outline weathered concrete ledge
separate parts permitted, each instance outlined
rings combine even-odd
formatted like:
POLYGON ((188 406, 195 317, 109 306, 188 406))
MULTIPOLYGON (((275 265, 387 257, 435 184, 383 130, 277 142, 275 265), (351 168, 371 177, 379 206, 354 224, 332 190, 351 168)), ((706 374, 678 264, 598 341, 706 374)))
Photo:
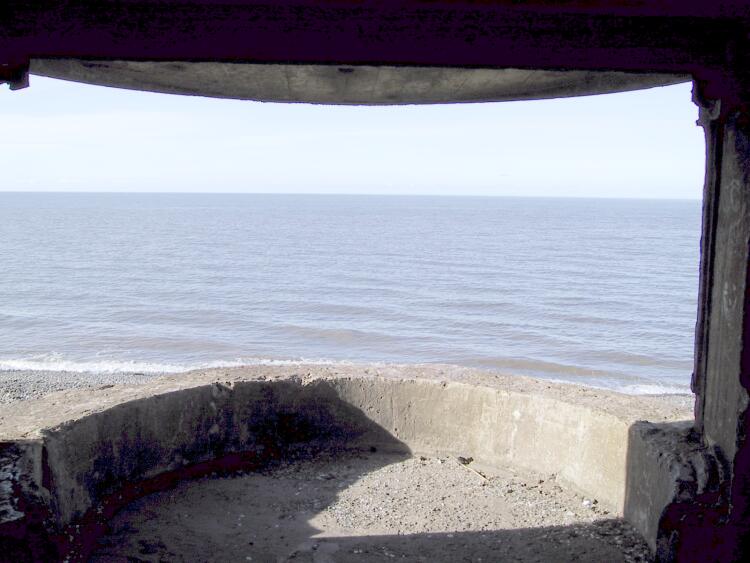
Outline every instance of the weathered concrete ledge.
MULTIPOLYGON (((509 465, 558 476, 558 480, 609 507, 617 515, 637 513, 624 504, 641 496, 626 493, 633 463, 649 456, 633 457, 631 442, 642 435, 630 431, 638 419, 661 423, 690 418, 692 398, 685 396, 632 396, 517 377, 507 377, 449 366, 316 366, 297 365, 213 370, 159 378, 148 384, 65 391, 0 409, 0 536, 11 549, 20 549, 41 536, 65 537, 69 529, 106 504, 108 499, 134 484, 184 472, 188 468, 233 456, 251 466, 287 456, 310 455, 324 448, 375 448, 388 451, 471 456, 479 466, 509 465)), ((634 519, 633 524, 649 539, 653 516, 634 519)), ((644 510, 651 515, 664 509, 658 498, 644 510)), ((649 468, 638 474, 648 480, 649 468)))
POLYGON ((406 66, 263 64, 176 61, 172 62, 113 60, 33 59, 30 66, 32 74, 86 83, 145 91, 261 101, 317 103, 351 105, 379 105, 501 101, 551 98, 619 92, 686 82, 691 77, 684 75, 617 72, 530 70, 523 69, 439 68, 406 66))

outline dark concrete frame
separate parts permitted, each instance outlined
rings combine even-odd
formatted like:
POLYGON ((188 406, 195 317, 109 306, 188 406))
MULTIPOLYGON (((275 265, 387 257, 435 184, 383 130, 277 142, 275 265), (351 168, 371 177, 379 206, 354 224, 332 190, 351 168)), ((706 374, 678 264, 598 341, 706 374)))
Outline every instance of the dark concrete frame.
MULTIPOLYGON (((278 64, 330 64, 608 71, 687 74, 694 78, 694 96, 706 136, 707 154, 693 389, 696 395, 694 428, 635 428, 641 448, 634 448, 634 467, 650 463, 671 487, 662 506, 655 505, 657 542, 657 554, 660 560, 738 560, 750 552, 750 277, 750 11, 748 1, 730 0, 691 2, 684 0, 570 0, 557 2, 493 0, 378 1, 302 0, 263 3, 246 0, 131 0, 109 1, 41 0, 33 2, 10 0, 0 5, 0 79, 15 88, 27 85, 30 60, 37 58, 68 58, 88 60, 191 61, 278 64)), ((649 494, 640 482, 632 482, 632 498, 649 494)))

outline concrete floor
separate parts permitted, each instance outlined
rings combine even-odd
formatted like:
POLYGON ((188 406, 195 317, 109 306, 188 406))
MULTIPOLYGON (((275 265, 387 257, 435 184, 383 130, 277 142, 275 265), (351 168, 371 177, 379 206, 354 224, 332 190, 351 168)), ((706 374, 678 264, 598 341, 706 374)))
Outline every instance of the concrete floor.
POLYGON ((272 562, 300 561, 317 563, 391 560, 442 562, 477 561, 589 561, 593 562, 646 561, 651 555, 645 543, 629 525, 608 513, 595 499, 587 499, 557 485, 554 475, 521 474, 511 469, 486 470, 465 459, 350 452, 285 465, 260 473, 251 473, 225 478, 208 478, 180 484, 177 488, 145 497, 122 509, 110 523, 109 533, 100 539, 92 560, 96 563, 124 561, 239 561, 272 562))

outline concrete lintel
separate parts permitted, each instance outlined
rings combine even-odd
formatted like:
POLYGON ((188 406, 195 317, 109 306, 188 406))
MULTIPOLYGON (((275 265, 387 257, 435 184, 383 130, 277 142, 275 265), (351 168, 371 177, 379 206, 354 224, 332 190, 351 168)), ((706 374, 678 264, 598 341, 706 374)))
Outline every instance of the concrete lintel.
POLYGON ((213 63, 209 62, 187 62, 91 61, 67 59, 34 59, 31 63, 31 73, 38 75, 100 85, 155 92, 262 101, 352 105, 417 104, 504 101, 563 97, 608 93, 661 86, 688 81, 690 76, 683 75, 613 72, 451 68, 400 66, 213 63))

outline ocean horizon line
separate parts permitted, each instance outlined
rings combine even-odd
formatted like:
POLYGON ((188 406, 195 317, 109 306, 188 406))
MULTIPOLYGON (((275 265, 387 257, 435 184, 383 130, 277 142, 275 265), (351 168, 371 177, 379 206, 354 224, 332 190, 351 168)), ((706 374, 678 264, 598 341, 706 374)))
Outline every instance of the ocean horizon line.
POLYGON ((418 198, 471 199, 505 199, 538 200, 579 200, 602 201, 653 201, 676 202, 701 202, 703 198, 684 198, 599 196, 524 195, 496 194, 435 194, 413 193, 363 193, 341 192, 259 192, 221 191, 158 191, 90 190, 0 190, 0 194, 19 195, 28 195, 32 194, 45 195, 144 195, 188 196, 190 195, 217 196, 279 196, 328 197, 332 196, 355 197, 418 198))

